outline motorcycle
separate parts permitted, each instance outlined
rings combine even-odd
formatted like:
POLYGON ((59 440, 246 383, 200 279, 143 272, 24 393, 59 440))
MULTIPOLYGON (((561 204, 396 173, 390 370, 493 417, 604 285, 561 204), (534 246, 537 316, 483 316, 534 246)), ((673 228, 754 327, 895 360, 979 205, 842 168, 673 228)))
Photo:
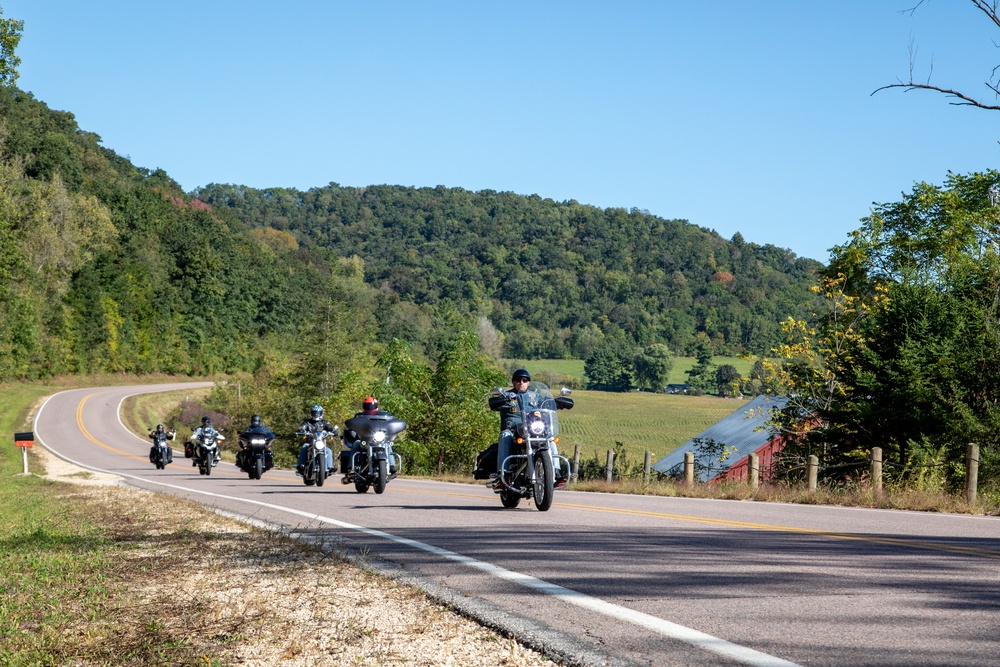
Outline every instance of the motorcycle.
POLYGON ((153 440, 149 455, 150 462, 154 464, 157 469, 164 469, 166 465, 172 463, 172 449, 168 443, 175 435, 175 430, 161 432, 151 431, 150 436, 153 440))
POLYGON ((402 465, 401 456, 392 451, 392 444, 398 434, 406 428, 406 422, 387 413, 359 414, 345 422, 345 436, 344 445, 347 449, 341 453, 341 472, 345 473, 342 483, 346 485, 353 482, 358 493, 366 493, 370 487, 378 494, 382 494, 388 482, 399 475, 402 465))
MULTIPOLYGON (((554 398, 546 384, 532 381, 526 392, 516 393, 498 387, 491 391, 489 406, 492 411, 506 410, 510 415, 503 427, 513 435, 513 443, 509 455, 503 460, 498 473, 490 474, 487 485, 500 495, 502 505, 507 508, 516 508, 522 499, 532 498, 538 511, 546 511, 551 508, 555 489, 565 484, 570 468, 569 459, 556 453, 559 433, 557 410, 573 408, 574 400, 568 396, 572 391, 563 387, 559 396, 554 398), (556 460, 562 473, 557 483, 555 474, 556 460)), ((483 462, 490 448, 477 457, 477 471, 490 469, 483 462)))
POLYGON ((240 433, 239 445, 241 449, 237 452, 236 464, 239 469, 247 473, 250 479, 261 479, 262 474, 273 467, 273 458, 272 443, 276 436, 270 429, 262 425, 252 426, 240 433))
POLYGON ((192 463, 199 468, 199 473, 203 475, 210 475, 214 467, 218 464, 221 444, 221 440, 224 440, 224 436, 218 430, 213 430, 207 433, 202 433, 198 435, 197 439, 192 452, 192 463))
POLYGON ((327 469, 327 439, 338 435, 339 429, 335 426, 332 432, 323 430, 317 433, 307 432, 300 432, 296 434, 303 437, 308 444, 305 463, 302 474, 303 480, 306 486, 313 486, 322 487, 331 470, 327 469))

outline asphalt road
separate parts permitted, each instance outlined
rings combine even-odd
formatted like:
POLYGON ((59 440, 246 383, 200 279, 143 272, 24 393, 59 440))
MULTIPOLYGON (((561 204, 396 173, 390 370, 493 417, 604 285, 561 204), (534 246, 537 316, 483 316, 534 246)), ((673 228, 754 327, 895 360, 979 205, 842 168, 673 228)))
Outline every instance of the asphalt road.
POLYGON ((497 496, 483 486, 394 479, 383 494, 360 494, 334 477, 323 488, 307 487, 290 471, 272 470, 255 482, 226 462, 205 478, 177 451, 172 465, 158 472, 148 460, 149 442, 127 432, 117 415, 122 398, 134 393, 181 388, 193 384, 83 389, 54 394, 37 413, 35 436, 54 453, 77 464, 121 475, 130 485, 190 499, 216 509, 283 527, 419 584, 438 597, 493 625, 515 631, 528 643, 583 665, 752 665, 952 667, 1000 665, 1000 518, 796 505, 584 493, 560 490, 551 510, 542 514, 526 501, 516 510, 503 509, 497 496))

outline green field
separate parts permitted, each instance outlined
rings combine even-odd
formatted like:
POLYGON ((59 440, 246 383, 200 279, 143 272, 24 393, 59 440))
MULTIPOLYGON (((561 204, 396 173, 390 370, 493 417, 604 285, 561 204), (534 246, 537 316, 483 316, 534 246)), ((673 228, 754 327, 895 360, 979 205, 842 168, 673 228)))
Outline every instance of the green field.
POLYGON ((614 448, 616 442, 622 442, 631 460, 641 460, 646 450, 652 451, 654 462, 721 419, 742 408, 749 399, 726 399, 709 396, 692 396, 657 394, 642 392, 619 393, 577 390, 572 393, 576 406, 571 410, 560 412, 561 444, 560 453, 572 458, 575 444, 580 446, 582 459, 597 454, 600 459, 609 448, 614 448))
MULTIPOLYGON (((583 386, 584 372, 584 360, 576 360, 553 359, 545 360, 517 360, 505 359, 502 363, 521 366, 534 373, 547 372, 576 379, 581 387, 583 386)), ((669 382, 679 384, 688 382, 686 372, 692 368, 696 362, 695 357, 676 357, 673 368, 670 375, 669 382)), ((712 358, 712 366, 716 367, 727 364, 734 366, 739 373, 744 377, 748 375, 753 365, 753 360, 736 357, 717 356, 712 358)))

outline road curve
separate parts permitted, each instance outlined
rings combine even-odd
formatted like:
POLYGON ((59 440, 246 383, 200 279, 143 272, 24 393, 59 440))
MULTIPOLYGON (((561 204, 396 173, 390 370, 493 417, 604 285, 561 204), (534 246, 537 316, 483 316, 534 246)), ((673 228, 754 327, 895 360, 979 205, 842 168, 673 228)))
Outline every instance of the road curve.
POLYGON ((120 475, 132 486, 184 497, 216 509, 267 522, 329 544, 424 586, 437 596, 499 627, 514 630, 529 643, 580 664, 826 666, 951 667, 996 665, 1000 657, 1000 518, 746 502, 559 492, 552 510, 540 514, 529 502, 514 510, 503 510, 497 496, 481 486, 397 478, 382 495, 357 493, 334 477, 324 488, 306 487, 289 471, 273 470, 256 482, 225 462, 209 477, 203 477, 179 453, 165 471, 156 470, 148 460, 148 442, 128 432, 117 417, 122 399, 131 394, 201 386, 205 383, 77 389, 54 394, 39 410, 34 427, 37 439, 55 454, 80 465, 120 475))

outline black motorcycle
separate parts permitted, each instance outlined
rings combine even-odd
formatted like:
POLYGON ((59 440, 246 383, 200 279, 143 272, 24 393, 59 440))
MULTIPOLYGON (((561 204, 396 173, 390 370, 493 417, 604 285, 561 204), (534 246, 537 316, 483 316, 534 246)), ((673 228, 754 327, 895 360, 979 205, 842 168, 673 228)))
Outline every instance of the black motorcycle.
POLYGON ((201 475, 210 475, 213 468, 219 463, 221 442, 224 438, 220 432, 213 429, 211 431, 200 433, 197 438, 192 450, 192 463, 197 466, 201 475))
POLYGON ((296 433, 307 441, 306 459, 302 473, 303 480, 306 486, 313 486, 322 487, 328 475, 332 471, 327 468, 327 453, 328 448, 327 439, 338 435, 339 430, 336 426, 332 432, 323 430, 317 433, 307 432, 296 433))
POLYGON ((247 473, 250 479, 261 479, 262 474, 273 467, 273 458, 272 443, 276 436, 270 429, 262 425, 252 426, 240 433, 239 442, 239 450, 236 456, 236 464, 239 469, 247 473))
POLYGON ((390 414, 383 413, 370 415, 360 414, 345 421, 344 446, 348 449, 341 453, 341 472, 346 473, 341 483, 346 484, 354 483, 357 492, 364 493, 371 487, 378 494, 383 493, 388 482, 400 474, 402 462, 401 456, 393 451, 392 444, 398 434, 405 430, 406 423, 390 414))
POLYGON ((150 436, 153 440, 149 455, 150 462, 154 464, 157 469, 164 469, 166 465, 172 463, 172 450, 168 441, 174 438, 176 432, 172 430, 159 432, 151 431, 150 436))
POLYGON ((489 477, 488 485, 500 496, 503 507, 516 508, 522 499, 532 498, 538 511, 547 511, 552 505, 556 483, 554 460, 558 461, 562 476, 557 485, 563 485, 570 469, 569 460, 555 453, 559 432, 557 410, 573 408, 574 402, 569 396, 570 390, 564 388, 559 397, 553 397, 548 387, 541 382, 532 382, 525 393, 507 391, 501 388, 492 389, 488 404, 493 411, 506 410, 510 416, 503 427, 513 434, 513 443, 509 454, 500 465, 498 474, 487 474, 496 463, 496 444, 477 457, 477 473, 481 471, 489 477), (490 452, 493 460, 488 463, 490 452))

